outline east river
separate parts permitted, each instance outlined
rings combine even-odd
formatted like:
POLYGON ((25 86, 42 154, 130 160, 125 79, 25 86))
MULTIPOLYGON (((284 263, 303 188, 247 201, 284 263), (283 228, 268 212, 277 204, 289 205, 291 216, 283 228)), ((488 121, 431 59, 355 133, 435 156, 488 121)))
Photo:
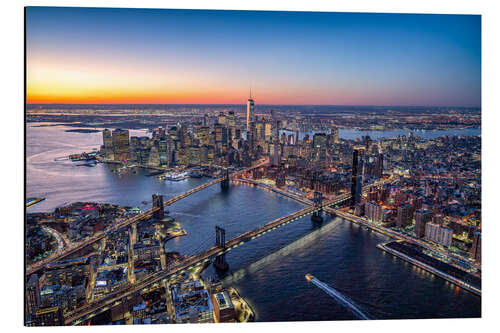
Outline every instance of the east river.
MULTIPOLYGON (((338 218, 332 220, 328 218, 320 225, 314 224, 308 216, 232 250, 226 257, 230 267, 229 271, 220 277, 225 285, 235 287, 255 310, 257 321, 348 320, 356 319, 354 315, 317 287, 306 281, 304 274, 309 273, 346 295, 371 317, 378 319, 416 318, 442 318, 479 317, 481 313, 481 298, 461 289, 446 281, 375 248, 377 244, 389 239, 381 235, 338 218)), ((101 133, 86 133, 64 132, 70 127, 32 127, 40 124, 29 123, 27 128, 26 167, 26 197, 45 197, 45 200, 29 208, 28 212, 51 211, 58 206, 76 201, 94 201, 150 208, 152 193, 159 193, 168 198, 198 185, 208 179, 188 179, 180 182, 160 181, 153 177, 146 177, 143 172, 118 174, 110 172, 110 166, 99 164, 95 167, 75 166, 80 163, 65 160, 55 161, 57 158, 99 147, 102 140, 101 133)), ((167 242, 168 249, 190 255, 215 243, 215 225, 225 227, 227 239, 279 217, 301 209, 303 204, 253 186, 231 184, 229 191, 223 193, 218 184, 181 200, 169 207, 170 215, 180 222, 189 235, 167 242)), ((211 266, 204 271, 204 276, 217 275, 216 271, 211 266)), ((146 131, 132 131, 131 135, 146 135, 146 131)))

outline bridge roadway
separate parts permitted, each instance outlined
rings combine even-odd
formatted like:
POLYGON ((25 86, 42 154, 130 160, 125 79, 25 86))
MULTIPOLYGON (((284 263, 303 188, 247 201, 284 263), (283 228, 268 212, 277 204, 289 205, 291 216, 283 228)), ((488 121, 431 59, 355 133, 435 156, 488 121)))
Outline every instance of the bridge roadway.
POLYGON ((294 193, 284 190, 282 190, 276 187, 259 182, 252 179, 244 178, 238 178, 234 181, 236 182, 249 184, 257 186, 271 191, 282 195, 290 198, 307 205, 312 205, 313 203, 312 201, 308 199, 294 193))
MULTIPOLYGON (((80 250, 96 242, 105 237, 107 233, 112 232, 136 222, 149 217, 160 208, 153 208, 135 216, 111 227, 91 237, 68 248, 64 251, 48 258, 33 265, 26 270, 26 274, 27 276, 36 272, 43 268, 43 266, 51 262, 63 259, 63 258, 80 250)), ((224 180, 224 177, 222 177, 208 182, 172 198, 164 202, 164 206, 168 206, 186 197, 224 180)), ((270 162, 267 159, 258 164, 241 170, 235 173, 229 175, 229 179, 234 178, 248 171, 265 165, 270 162)))
POLYGON ((202 190, 213 185, 221 182, 224 178, 218 178, 191 189, 185 192, 166 201, 165 200, 163 205, 168 206, 184 198, 202 190))
MULTIPOLYGON (((160 282, 164 279, 183 273, 189 269, 209 261, 212 258, 227 252, 245 243, 312 213, 319 210, 320 207, 309 206, 301 210, 286 216, 271 221, 256 229, 244 233, 228 241, 225 249, 215 246, 194 256, 189 257, 176 265, 171 267, 167 270, 151 274, 135 284, 126 283, 106 296, 91 303, 85 305, 70 313, 66 316, 65 325, 71 324, 76 325, 95 316, 96 315, 107 310, 116 305, 120 304, 125 297, 130 296, 139 291, 146 290, 148 286, 160 282)), ((346 193, 329 200, 325 200, 321 206, 327 213, 336 213, 339 212, 328 207, 351 199, 350 193, 346 193)), ((371 187, 394 181, 392 178, 385 180, 381 180, 369 185, 363 186, 363 193, 371 187)), ((298 198, 305 202, 312 204, 310 200, 302 198, 293 194, 283 191, 279 191, 287 194, 298 198)))
POLYGON ((225 249, 217 246, 214 246, 196 255, 190 257, 164 271, 157 272, 149 275, 134 284, 127 283, 102 298, 87 304, 72 312, 67 314, 65 321, 65 325, 77 325, 121 303, 123 299, 134 294, 142 290, 147 290, 147 287, 153 284, 158 283, 165 279, 169 278, 182 274, 189 269, 209 261, 213 258, 225 253, 243 244, 278 228, 295 221, 320 209, 332 205, 337 204, 350 199, 350 194, 345 194, 324 202, 322 207, 310 206, 296 212, 269 222, 260 227, 237 236, 227 242, 225 249))
POLYGON ((87 239, 77 243, 69 247, 64 251, 54 256, 40 262, 26 270, 26 275, 32 274, 38 271, 44 267, 48 263, 60 260, 98 241, 107 236, 108 233, 113 232, 123 227, 125 227, 142 220, 148 218, 154 214, 160 208, 153 208, 129 218, 111 226, 105 230, 97 233, 91 237, 87 239))
MULTIPOLYGON (((202 190, 206 188, 221 182, 224 180, 224 176, 219 178, 215 179, 196 187, 181 194, 177 196, 173 197, 163 203, 166 207, 184 198, 202 190)), ((230 179, 234 179, 238 177, 238 176, 251 170, 262 166, 268 163, 268 159, 258 164, 241 170, 230 174, 229 177, 230 179)))

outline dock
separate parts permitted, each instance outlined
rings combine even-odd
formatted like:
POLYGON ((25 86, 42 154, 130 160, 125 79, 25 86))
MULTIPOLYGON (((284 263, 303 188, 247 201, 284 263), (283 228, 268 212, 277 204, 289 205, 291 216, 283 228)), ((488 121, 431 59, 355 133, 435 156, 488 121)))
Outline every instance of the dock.
POLYGON ((425 263, 420 261, 389 246, 387 246, 395 241, 389 241, 391 242, 382 243, 377 245, 378 248, 391 254, 420 268, 444 279, 476 295, 481 296, 481 291, 480 287, 475 286, 449 274, 437 268, 425 263))

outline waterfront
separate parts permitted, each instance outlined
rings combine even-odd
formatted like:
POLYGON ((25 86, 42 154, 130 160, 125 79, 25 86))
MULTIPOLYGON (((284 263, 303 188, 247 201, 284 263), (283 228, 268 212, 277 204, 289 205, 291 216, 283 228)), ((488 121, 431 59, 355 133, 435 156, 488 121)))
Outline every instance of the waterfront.
MULTIPOLYGON (((256 312, 256 320, 265 321, 355 319, 350 312, 340 306, 331 298, 305 281, 304 274, 308 272, 347 295, 373 317, 378 318, 480 317, 480 298, 456 287, 450 283, 377 249, 376 244, 389 240, 388 238, 339 219, 325 221, 321 229, 306 217, 230 252, 227 256, 230 269, 223 281, 226 286, 235 287, 256 312)), ((143 199, 149 202, 143 207, 151 206, 151 194, 156 192, 169 196, 181 193, 201 183, 205 179, 189 179, 179 182, 160 182, 154 177, 144 177, 143 173, 118 175, 111 173, 108 166, 99 164, 95 167, 77 167, 70 161, 53 161, 58 157, 99 147, 101 140, 100 133, 87 133, 64 132, 64 127, 28 128, 27 137, 27 196, 44 196, 46 200, 30 208, 29 212, 50 211, 57 206, 74 201, 97 201, 141 207, 143 199)), ((172 250, 189 253, 214 244, 214 225, 220 225, 226 228, 228 238, 278 217, 300 209, 302 205, 288 198, 248 185, 231 186, 227 193, 221 192, 220 187, 216 185, 176 203, 169 208, 173 217, 180 221, 189 235, 168 242, 167 247, 172 250)), ((210 267, 204 275, 216 274, 210 267)))
MULTIPOLYGON (((376 140, 383 138, 395 138, 399 136, 404 136, 408 137, 408 133, 412 132, 414 136, 426 139, 432 139, 443 136, 454 136, 458 135, 471 136, 476 136, 481 135, 481 129, 479 128, 456 129, 442 130, 419 130, 413 131, 408 129, 388 130, 374 131, 376 130, 362 130, 339 128, 339 138, 347 140, 353 140, 361 138, 363 136, 369 136, 371 139, 376 140)), ((319 133, 322 131, 301 132, 299 134, 299 139, 303 139, 305 135, 309 135, 311 139, 315 133, 319 133)), ((286 130, 286 134, 294 134, 294 132, 286 130)))

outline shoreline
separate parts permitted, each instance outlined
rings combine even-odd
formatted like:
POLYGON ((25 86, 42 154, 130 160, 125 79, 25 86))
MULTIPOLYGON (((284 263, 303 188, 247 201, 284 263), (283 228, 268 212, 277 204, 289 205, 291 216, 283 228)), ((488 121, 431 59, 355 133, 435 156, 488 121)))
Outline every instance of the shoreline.
POLYGON ((388 248, 386 245, 391 242, 404 240, 404 238, 398 236, 384 231, 377 227, 373 226, 368 223, 364 223, 356 220, 345 215, 346 214, 338 215, 336 213, 336 216, 342 219, 356 224, 360 226, 365 227, 373 231, 391 238, 390 241, 381 243, 377 245, 378 248, 391 254, 410 263, 427 271, 452 283, 463 289, 475 294, 481 297, 481 290, 476 288, 457 278, 451 276, 413 258, 407 256, 393 249, 388 248))
POLYGON ((436 268, 433 267, 419 261, 387 246, 388 243, 393 242, 391 241, 389 242, 385 242, 377 245, 377 249, 378 248, 386 252, 391 254, 396 257, 412 264, 433 274, 445 280, 454 284, 459 287, 472 293, 480 297, 482 297, 481 290, 445 273, 436 268))
MULTIPOLYGON (((239 293, 235 287, 230 287, 226 289, 228 293, 231 298, 235 297, 242 305, 242 309, 239 310, 245 310, 246 317, 241 321, 237 320, 240 318, 235 319, 237 323, 255 322, 256 314, 254 310, 248 303, 239 293)), ((237 313, 238 316, 242 313, 237 313)))

